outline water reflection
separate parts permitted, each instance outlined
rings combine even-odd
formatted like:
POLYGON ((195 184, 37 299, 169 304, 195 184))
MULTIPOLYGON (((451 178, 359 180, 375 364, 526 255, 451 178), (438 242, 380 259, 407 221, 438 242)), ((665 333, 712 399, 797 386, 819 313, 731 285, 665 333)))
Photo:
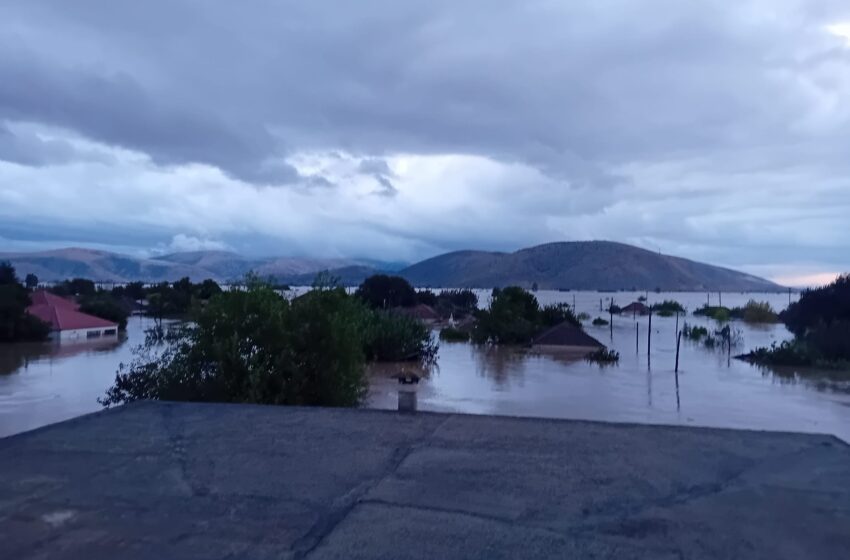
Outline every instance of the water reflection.
POLYGON ((145 318, 134 317, 129 321, 128 331, 117 336, 73 343, 53 341, 42 343, 23 343, 0 345, 0 437, 102 409, 97 400, 113 382, 118 365, 131 359, 131 348, 144 340, 144 330, 153 323, 145 318))
POLYGON ((0 346, 0 375, 10 375, 16 373, 24 373, 31 363, 38 363, 43 361, 58 360, 83 354, 100 352, 109 353, 123 344, 128 337, 123 333, 116 336, 101 338, 95 341, 67 342, 52 341, 40 343, 26 343, 0 346))

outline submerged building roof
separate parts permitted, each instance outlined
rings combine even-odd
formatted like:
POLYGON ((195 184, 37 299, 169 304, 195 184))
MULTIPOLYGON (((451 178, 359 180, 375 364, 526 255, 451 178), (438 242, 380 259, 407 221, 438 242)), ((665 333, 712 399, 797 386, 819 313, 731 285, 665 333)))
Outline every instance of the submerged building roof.
POLYGON ((440 315, 431 307, 425 304, 418 304, 408 308, 400 308, 400 312, 415 318, 421 321, 440 321, 440 315))
POLYGON ((43 290, 37 290, 31 296, 32 304, 26 309, 29 314, 51 325, 52 329, 56 331, 101 328, 117 328, 118 324, 79 311, 79 305, 74 302, 43 290))
POLYGON ((591 347, 604 348, 603 344, 585 332, 580 328, 567 322, 563 322, 544 332, 533 340, 533 345, 548 346, 562 346, 585 347, 591 347))
POLYGON ((644 315, 649 313, 649 307, 643 303, 639 302, 633 302, 626 306, 621 309, 621 313, 635 313, 639 314, 644 315))

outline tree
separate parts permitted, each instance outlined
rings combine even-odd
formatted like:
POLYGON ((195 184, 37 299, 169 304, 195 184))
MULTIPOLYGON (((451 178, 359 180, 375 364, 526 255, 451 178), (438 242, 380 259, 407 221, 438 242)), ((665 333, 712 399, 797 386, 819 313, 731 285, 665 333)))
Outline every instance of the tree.
POLYGON ((514 286, 501 289, 494 289, 489 310, 481 310, 478 315, 478 320, 472 335, 474 341, 480 343, 509 344, 528 344, 540 330, 540 309, 536 298, 530 293, 519 287, 514 286))
POLYGON ((6 261, 0 261, 0 285, 14 285, 19 284, 15 269, 10 262, 6 261))
POLYGON ((119 330, 126 330, 127 325, 127 321, 131 311, 128 307, 108 292, 101 292, 95 295, 82 298, 80 302, 80 311, 118 324, 119 330))
POLYGON ((206 279, 201 283, 194 286, 194 292, 197 297, 202 300, 208 300, 214 296, 222 292, 221 287, 213 279, 206 279))
POLYGON ((540 321, 544 327, 551 327, 566 322, 574 326, 581 327, 581 322, 574 312, 570 305, 563 303, 545 305, 540 312, 540 321))
POLYGON ((410 307, 416 305, 416 291, 407 280, 401 277, 378 274, 367 278, 358 288, 355 295, 372 308, 383 309, 398 307, 410 307))
POLYGON ((438 347, 431 334, 430 329, 417 319, 393 310, 369 310, 363 330, 364 340, 364 349, 367 359, 371 361, 387 361, 391 362, 412 361, 418 361, 422 363, 433 363, 436 359, 438 347))
POLYGON ((458 318, 464 317, 475 312, 478 308, 478 297, 472 290, 466 289, 460 290, 443 290, 437 297, 437 303, 436 308, 441 317, 447 318, 451 316, 458 318))
POLYGON ((184 323, 168 332, 161 347, 157 337, 150 336, 132 364, 119 370, 114 384, 100 402, 106 406, 142 399, 151 399, 305 405, 355 406, 365 397, 367 388, 362 332, 363 306, 340 289, 316 290, 290 303, 266 285, 252 284, 244 290, 234 290, 213 296, 206 307, 199 311, 193 323, 184 323))
POLYGON ((25 286, 28 290, 32 290, 38 287, 39 281, 38 277, 32 273, 28 273, 25 278, 25 286))
POLYGON ((14 267, 9 262, 0 262, 0 342, 31 341, 43 340, 47 338, 50 332, 50 325, 27 313, 27 309, 31 302, 29 294, 25 287, 19 283, 14 267))
POLYGON ((50 291, 56 294, 64 297, 73 296, 87 296, 94 295, 97 290, 94 281, 82 278, 72 278, 74 279, 64 281, 50 288, 50 291))
POLYGON ((565 304, 548 305, 542 308, 533 294, 519 287, 513 286, 499 290, 494 288, 490 309, 476 311, 478 320, 472 332, 472 340, 477 343, 510 344, 530 344, 535 337, 549 327, 565 322, 580 328, 581 323, 569 305, 565 304))
POLYGON ((118 295, 123 295, 135 301, 139 301, 145 298, 146 294, 145 288, 143 282, 130 282, 122 288, 115 288, 112 292, 118 291, 118 295))
POLYGON ((437 295, 433 291, 429 290, 423 290, 416 292, 416 303, 421 304, 427 305, 431 307, 437 307, 439 299, 437 295))
MULTIPOLYGON (((769 348, 758 348, 743 358, 754 362, 777 365, 799 365, 850 368, 850 275, 846 274, 841 276, 829 285, 802 293, 800 299, 778 315, 795 337, 792 341, 785 341, 779 345, 774 344, 769 348)), ((767 316, 764 306, 754 307, 752 313, 756 313, 761 317, 767 316)))

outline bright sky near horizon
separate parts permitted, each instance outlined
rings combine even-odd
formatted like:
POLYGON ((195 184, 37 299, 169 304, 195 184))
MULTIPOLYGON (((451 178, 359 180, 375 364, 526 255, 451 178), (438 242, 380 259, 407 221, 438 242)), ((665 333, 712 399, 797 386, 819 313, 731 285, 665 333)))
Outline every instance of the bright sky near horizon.
POLYGON ((793 285, 818 283, 850 269, 850 8, 847 0, 635 1, 473 0, 259 1, 248 3, 159 0, 136 2, 10 0, 0 4, 0 252, 74 246, 102 248, 139 255, 175 250, 230 249, 250 255, 351 256, 408 262, 456 249, 512 250, 548 241, 608 239, 742 270, 793 285))

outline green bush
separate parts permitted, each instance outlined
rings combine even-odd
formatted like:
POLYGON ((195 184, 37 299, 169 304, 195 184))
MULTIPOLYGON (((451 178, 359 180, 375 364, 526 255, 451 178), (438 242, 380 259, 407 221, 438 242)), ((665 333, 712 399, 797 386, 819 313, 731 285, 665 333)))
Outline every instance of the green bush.
POLYGON ((102 292, 95 295, 82 298, 80 305, 80 311, 118 324, 119 330, 126 330, 127 322, 131 310, 125 306, 108 292, 102 292))
POLYGON ((478 298, 474 291, 467 289, 460 290, 444 290, 435 296, 435 302, 432 306, 442 318, 447 319, 452 316, 457 319, 466 317, 474 313, 478 308, 478 298))
POLYGON ((468 342, 471 337, 469 332, 452 327, 445 327, 440 332, 439 338, 443 341, 450 342, 468 342))
POLYGON ((422 361, 434 360, 437 347, 425 327, 413 319, 400 315, 370 310, 357 298, 351 297, 338 287, 319 287, 291 301, 278 295, 271 286, 249 279, 246 289, 223 292, 213 296, 204 308, 194 308, 194 321, 180 324, 166 331, 162 328, 151 330, 144 344, 135 350, 133 363, 120 366, 114 384, 100 401, 105 407, 141 399, 335 406, 356 406, 367 394, 366 360, 411 358, 414 354, 422 361))
POLYGON ((617 351, 606 348, 601 348, 586 355, 585 359, 590 362, 600 364, 600 365, 618 363, 620 355, 617 351))
POLYGON ((7 262, 0 262, 0 342, 31 341, 45 340, 49 335, 51 329, 50 325, 27 313, 27 308, 31 303, 29 292, 18 280, 14 267, 7 262))
POLYGON ((417 301, 417 293, 407 280, 401 277, 378 274, 370 277, 363 281, 354 294, 371 307, 377 309, 388 309, 396 307, 410 307, 415 305, 417 301))
POLYGON ((580 323, 568 304, 552 304, 541 308, 534 295, 520 287, 513 286, 494 290, 489 309, 476 312, 477 321, 472 332, 472 341, 478 343, 507 344, 529 344, 537 334, 550 327, 565 321, 580 327, 580 323))
POLYGON ((693 314, 697 316, 705 316, 713 319, 719 322, 725 322, 731 320, 731 311, 729 308, 721 306, 712 306, 704 305, 704 306, 694 311, 693 314))
POLYGON ((749 323, 775 323, 779 321, 778 315, 772 308, 768 302, 758 302, 754 300, 749 300, 747 304, 743 307, 737 307, 732 309, 730 313, 732 318, 741 319, 749 323))
POLYGON ((418 320, 407 315, 390 310, 376 310, 367 312, 363 327, 364 349, 367 360, 372 361, 418 361, 429 363, 435 361, 438 348, 431 334, 431 330, 418 320))
POLYGON ((684 314, 686 311, 684 307, 678 302, 674 300, 665 300, 663 301, 652 305, 651 310, 659 316, 671 316, 679 313, 684 314))
POLYGON ((700 326, 692 326, 685 322, 682 329, 682 335, 687 339, 693 340, 697 341, 709 335, 708 329, 704 327, 700 326))

